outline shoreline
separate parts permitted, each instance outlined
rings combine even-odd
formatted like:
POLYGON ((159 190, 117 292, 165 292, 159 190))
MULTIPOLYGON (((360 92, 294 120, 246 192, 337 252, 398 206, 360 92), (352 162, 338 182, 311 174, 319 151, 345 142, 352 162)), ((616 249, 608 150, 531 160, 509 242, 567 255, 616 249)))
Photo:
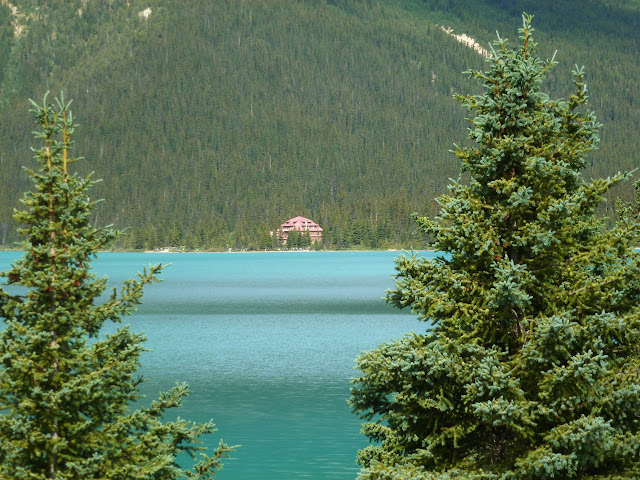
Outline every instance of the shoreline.
MULTIPOLYGON (((180 251, 173 249, 149 250, 101 250, 97 253, 127 253, 150 254, 176 254, 193 253, 197 254, 218 253, 230 254, 245 253, 318 253, 327 252, 325 253, 355 252, 369 253, 378 252, 394 252, 429 251, 436 251, 432 249, 410 249, 394 248, 392 249, 345 249, 333 250, 329 249, 315 250, 243 250, 221 251, 180 251)), ((14 248, 0 248, 0 252, 22 252, 24 249, 14 248)))
MULTIPOLYGON (((324 252, 328 253, 351 252, 370 252, 404 252, 410 250, 400 249, 378 249, 352 250, 348 249, 336 250, 243 250, 221 251, 179 251, 163 249, 163 250, 128 251, 121 250, 115 251, 108 251, 115 253, 147 253, 145 254, 158 253, 166 254, 175 253, 197 253, 199 254, 214 253, 235 254, 240 253, 320 253, 324 252)), ((433 251, 426 249, 420 249, 419 251, 433 251)))

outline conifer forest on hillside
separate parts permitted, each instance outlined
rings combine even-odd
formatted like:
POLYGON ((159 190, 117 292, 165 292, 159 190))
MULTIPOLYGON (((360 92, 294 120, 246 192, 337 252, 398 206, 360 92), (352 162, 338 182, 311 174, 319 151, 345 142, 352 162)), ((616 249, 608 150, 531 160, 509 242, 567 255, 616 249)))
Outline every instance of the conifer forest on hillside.
MULTIPOLYGON (((82 129, 75 146, 87 159, 79 168, 107 181, 96 186, 95 198, 105 198, 91 221, 97 226, 110 224, 131 230, 119 240, 118 248, 145 249, 174 244, 199 249, 272 248, 270 233, 291 216, 302 215, 322 225, 326 248, 421 248, 427 240, 410 218, 413 212, 432 216, 439 209, 433 199, 445 192, 450 178, 458 176, 459 162, 451 152, 454 142, 466 136, 468 113, 453 100, 454 92, 481 92, 463 71, 485 66, 483 55, 454 36, 465 34, 487 49, 496 32, 513 40, 522 11, 532 14, 540 40, 540 56, 551 58, 558 49, 558 63, 545 85, 555 97, 569 96, 573 64, 585 65, 592 107, 601 123, 601 149, 590 156, 584 177, 604 177, 636 167, 639 116, 640 5, 634 0, 536 1, 481 0, 473 3, 444 0, 288 0, 170 1, 2 0, 0 10, 0 248, 17 241, 12 213, 29 180, 21 166, 33 163, 31 125, 25 115, 29 98, 40 99, 48 91, 74 99, 74 113, 82 129)), ((634 195, 631 182, 613 190, 611 196, 629 200, 634 195)), ((598 213, 613 216, 611 200, 598 213)))

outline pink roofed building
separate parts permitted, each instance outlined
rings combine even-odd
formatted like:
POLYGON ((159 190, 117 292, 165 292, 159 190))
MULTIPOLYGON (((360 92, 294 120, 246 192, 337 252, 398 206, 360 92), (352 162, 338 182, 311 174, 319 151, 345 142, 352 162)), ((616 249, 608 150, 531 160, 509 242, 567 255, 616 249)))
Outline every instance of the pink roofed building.
POLYGON ((323 229, 318 224, 307 218, 301 216, 297 216, 288 220, 281 225, 277 232, 278 238, 282 244, 286 244, 288 237, 290 231, 297 231, 304 232, 309 235, 311 243, 321 242, 323 229))

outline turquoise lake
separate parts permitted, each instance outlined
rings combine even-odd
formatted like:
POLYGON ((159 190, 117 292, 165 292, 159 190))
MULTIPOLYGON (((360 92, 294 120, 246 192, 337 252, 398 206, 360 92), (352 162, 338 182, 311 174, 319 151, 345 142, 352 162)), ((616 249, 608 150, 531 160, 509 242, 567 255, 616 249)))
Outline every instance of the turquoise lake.
MULTIPOLYGON (((216 445, 221 437, 229 445, 241 444, 216 477, 222 480, 338 480, 355 479, 358 469, 355 461, 357 450, 367 445, 367 439, 360 432, 360 421, 346 405, 355 358, 358 353, 411 331, 424 331, 428 326, 409 313, 387 306, 382 299, 386 289, 393 287, 394 260, 400 252, 271 252, 259 253, 146 254, 138 253, 103 253, 93 265, 95 274, 108 275, 113 286, 133 276, 147 264, 172 263, 162 273, 163 282, 148 287, 138 312, 124 320, 136 331, 144 331, 148 339, 145 346, 153 351, 143 354, 141 372, 147 380, 142 389, 148 400, 179 382, 187 381, 193 391, 178 414, 185 419, 203 421, 213 418, 219 431, 206 440, 207 445, 216 445)), ((19 252, 0 252, 0 270, 6 269, 19 252)))

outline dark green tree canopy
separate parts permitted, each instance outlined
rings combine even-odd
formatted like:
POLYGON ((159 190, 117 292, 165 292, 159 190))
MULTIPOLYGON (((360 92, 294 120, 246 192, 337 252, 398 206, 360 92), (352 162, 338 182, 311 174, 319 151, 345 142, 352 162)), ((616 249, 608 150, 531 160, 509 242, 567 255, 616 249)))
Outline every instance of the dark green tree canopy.
POLYGON ((424 217, 415 218, 441 255, 433 259, 402 257, 397 260, 397 285, 386 298, 399 308, 409 307, 434 327, 426 333, 415 333, 363 354, 357 361, 362 375, 354 381, 351 402, 354 411, 371 422, 364 425, 364 434, 380 443, 360 451, 361 478, 471 479, 634 478, 640 473, 638 452, 640 412, 639 341, 640 260, 632 247, 638 243, 639 227, 636 207, 621 207, 617 226, 607 231, 595 214, 605 192, 627 175, 586 181, 581 174, 586 154, 597 147, 599 125, 587 105, 588 97, 582 68, 574 71, 575 93, 566 100, 553 100, 540 89, 546 73, 555 63, 537 58, 530 17, 524 15, 519 48, 511 49, 506 40, 498 38, 486 72, 469 72, 484 85, 484 94, 457 98, 475 115, 469 134, 476 146, 456 149, 469 183, 453 182, 450 195, 439 197, 440 215, 434 221, 424 217))
MULTIPOLYGON (((478 92, 460 70, 483 68, 483 58, 451 35, 465 33, 484 47, 500 31, 516 26, 523 9, 536 14, 536 27, 546 33, 539 52, 548 52, 551 43, 564 54, 544 84, 553 95, 567 97, 572 89, 562 78, 573 60, 589 66, 590 96, 603 124, 601 149, 590 157, 585 175, 601 177, 636 167, 632 160, 640 138, 640 87, 637 56, 640 7, 638 0, 481 0, 461 2, 446 0, 332 0, 154 1, 18 0, 0 3, 0 237, 0 249, 20 240, 11 216, 18 199, 31 185, 19 166, 30 162, 31 128, 25 114, 27 98, 64 88, 75 100, 74 113, 83 119, 81 152, 92 161, 75 164, 80 172, 94 171, 109 181, 95 186, 93 196, 106 199, 92 212, 102 223, 131 228, 132 234, 116 238, 113 249, 161 249, 171 244, 219 251, 258 248, 262 229, 275 230, 284 220, 300 214, 323 226, 323 248, 426 248, 426 244, 409 214, 416 211, 433 218, 439 210, 433 199, 447 191, 448 178, 457 176, 456 158, 447 153, 453 139, 462 139, 466 128, 463 112, 452 99, 451 92, 478 92), (138 14, 151 6, 148 19, 138 14), (440 27, 454 28, 450 35, 440 27)), ((629 202, 633 196, 631 185, 623 184, 614 192, 629 202)))
POLYGON ((146 407, 134 409, 132 404, 140 397, 136 390, 142 380, 136 375, 144 338, 124 325, 111 335, 99 335, 105 322, 119 322, 140 303, 144 285, 155 282, 161 266, 152 266, 135 280, 128 280, 104 301, 96 301, 106 289, 106 280, 91 273, 90 264, 99 250, 118 234, 114 230, 94 228, 88 220, 95 203, 88 198, 88 189, 96 182, 70 173, 72 141, 75 125, 68 105, 62 96, 55 104, 32 105, 36 121, 40 129, 36 134, 43 146, 34 152, 41 167, 37 170, 27 169, 35 184, 34 190, 26 193, 22 201, 25 208, 14 215, 22 225, 24 255, 8 271, 0 274, 7 282, 0 290, 0 316, 5 324, 0 334, 0 479, 68 479, 153 480, 186 478, 195 479, 211 478, 230 449, 221 443, 211 456, 204 455, 189 472, 175 462, 181 452, 194 456, 201 450, 199 437, 214 431, 213 423, 195 424, 183 420, 163 421, 166 410, 180 406, 189 389, 185 384, 177 386, 146 407))

